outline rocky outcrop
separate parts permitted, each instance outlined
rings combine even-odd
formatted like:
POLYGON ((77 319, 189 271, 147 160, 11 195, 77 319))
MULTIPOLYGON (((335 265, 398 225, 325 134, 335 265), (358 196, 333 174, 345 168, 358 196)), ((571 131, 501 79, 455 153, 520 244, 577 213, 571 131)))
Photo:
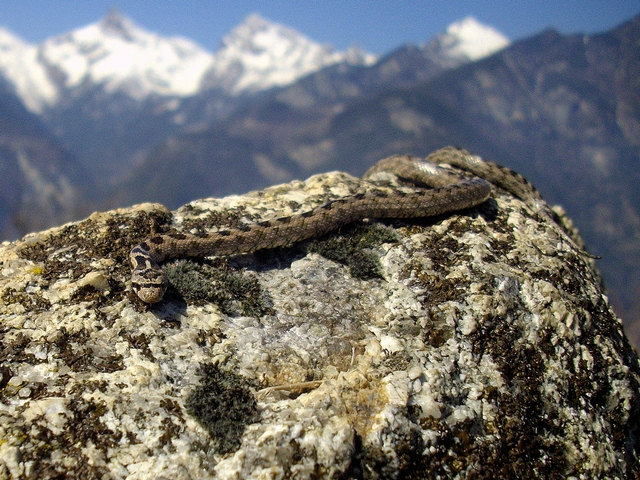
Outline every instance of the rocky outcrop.
MULTIPOLYGON (((608 304, 591 259, 581 254, 556 225, 537 217, 524 203, 499 189, 480 207, 450 215, 413 221, 367 221, 292 247, 224 259, 179 260, 164 267, 173 284, 162 303, 149 307, 139 302, 129 289, 128 249, 152 232, 180 231, 203 232, 303 210, 353 191, 361 182, 347 174, 331 173, 241 196, 195 201, 172 213, 154 203, 94 215, 83 221, 33 235, 0 247, 0 306, 2 314, 0 345, 0 478, 175 478, 509 478, 595 477, 630 478, 640 475, 638 436, 640 428, 639 362, 608 304)), ((571 223, 558 212, 566 230, 571 223)))

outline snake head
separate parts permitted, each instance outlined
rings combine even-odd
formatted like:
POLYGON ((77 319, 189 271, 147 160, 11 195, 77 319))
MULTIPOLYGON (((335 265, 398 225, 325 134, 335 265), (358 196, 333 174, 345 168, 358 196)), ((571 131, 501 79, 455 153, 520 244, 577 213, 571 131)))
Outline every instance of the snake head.
POLYGON ((162 300, 164 294, 167 288, 167 279, 164 273, 160 268, 148 267, 142 268, 135 268, 132 273, 131 281, 132 289, 141 300, 146 303, 156 303, 162 300))

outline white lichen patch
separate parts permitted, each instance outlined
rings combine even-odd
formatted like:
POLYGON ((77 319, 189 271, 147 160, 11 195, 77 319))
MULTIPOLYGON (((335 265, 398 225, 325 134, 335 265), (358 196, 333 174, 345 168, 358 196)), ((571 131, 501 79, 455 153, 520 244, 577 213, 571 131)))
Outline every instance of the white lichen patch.
MULTIPOLYGON (((640 473, 637 452, 640 410, 638 362, 606 300, 590 258, 583 257, 558 226, 542 220, 519 200, 502 193, 476 209, 429 220, 363 223, 363 228, 394 228, 398 239, 384 239, 364 249, 379 265, 379 275, 362 279, 348 266, 305 246, 240 257, 213 266, 239 273, 217 282, 241 282, 257 297, 233 298, 230 307, 214 301, 192 301, 175 293, 160 304, 145 308, 128 291, 127 249, 145 236, 164 231, 211 231, 309 210, 325 202, 370 187, 344 173, 330 173, 240 196, 195 201, 171 215, 163 207, 151 204, 92 215, 89 219, 0 246, 0 478, 40 478, 65 475, 77 478, 391 478, 410 475, 427 478, 504 477, 504 472, 519 472, 523 477, 626 478, 640 473)), ((352 235, 347 228, 335 235, 352 235)))

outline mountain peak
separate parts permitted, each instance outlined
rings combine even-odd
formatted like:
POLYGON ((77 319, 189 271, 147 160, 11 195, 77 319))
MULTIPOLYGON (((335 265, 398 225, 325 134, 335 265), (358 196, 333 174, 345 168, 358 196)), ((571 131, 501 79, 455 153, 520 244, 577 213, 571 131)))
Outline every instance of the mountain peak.
POLYGON ((473 17, 468 16, 451 24, 441 33, 420 48, 435 62, 444 68, 453 68, 470 61, 476 61, 508 46, 510 42, 508 38, 492 27, 482 24, 473 17))
POLYGON ((445 33, 437 37, 443 46, 451 55, 458 56, 463 56, 472 61, 476 60, 489 55, 509 45, 510 43, 509 39, 497 30, 490 26, 481 23, 471 16, 466 17, 453 23, 448 26, 445 33))
POLYGON ((257 12, 253 12, 246 17, 240 25, 245 25, 255 30, 262 28, 266 28, 273 23, 270 22, 257 12))
POLYGON ((210 72, 208 86, 222 88, 232 93, 253 92, 271 87, 289 84, 299 78, 326 66, 340 62, 359 63, 373 63, 373 55, 354 50, 343 52, 336 51, 333 47, 315 42, 292 28, 270 21, 256 13, 252 13, 224 37, 221 47, 215 54, 214 68, 210 72))
POLYGON ((176 37, 164 37, 140 27, 116 9, 110 9, 106 16, 97 22, 44 42, 40 48, 42 61, 65 74, 62 89, 72 89, 81 85, 86 81, 103 86, 107 92, 121 91, 136 99, 140 100, 152 94, 186 96, 191 95, 198 91, 200 80, 212 62, 212 55, 187 39, 176 37))
POLYGON ((293 42, 298 42, 309 43, 313 41, 291 28, 268 20, 259 14, 254 12, 244 18, 244 20, 230 31, 222 40, 223 48, 248 48, 255 51, 264 51, 278 44, 271 43, 286 40, 293 42))
POLYGON ((138 27, 128 18, 116 8, 111 7, 105 17, 98 22, 99 28, 105 33, 110 34, 114 34, 117 36, 131 40, 133 36, 132 34, 138 27))

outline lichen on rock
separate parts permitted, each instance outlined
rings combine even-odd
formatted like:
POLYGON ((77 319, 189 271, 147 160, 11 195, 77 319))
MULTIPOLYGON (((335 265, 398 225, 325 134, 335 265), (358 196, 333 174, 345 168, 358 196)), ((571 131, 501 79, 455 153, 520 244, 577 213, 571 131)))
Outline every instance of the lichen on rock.
POLYGON ((473 209, 435 218, 382 222, 371 219, 295 246, 229 258, 176 261, 166 266, 174 284, 161 304, 147 307, 129 292, 128 250, 152 233, 182 231, 201 233, 305 210, 362 188, 362 182, 344 173, 330 173, 244 195, 195 201, 172 213, 153 203, 96 214, 84 220, 0 246, 0 478, 285 478, 509 478, 592 477, 629 478, 640 476, 640 366, 608 302, 593 264, 561 231, 506 192, 496 188, 492 199, 473 209))

